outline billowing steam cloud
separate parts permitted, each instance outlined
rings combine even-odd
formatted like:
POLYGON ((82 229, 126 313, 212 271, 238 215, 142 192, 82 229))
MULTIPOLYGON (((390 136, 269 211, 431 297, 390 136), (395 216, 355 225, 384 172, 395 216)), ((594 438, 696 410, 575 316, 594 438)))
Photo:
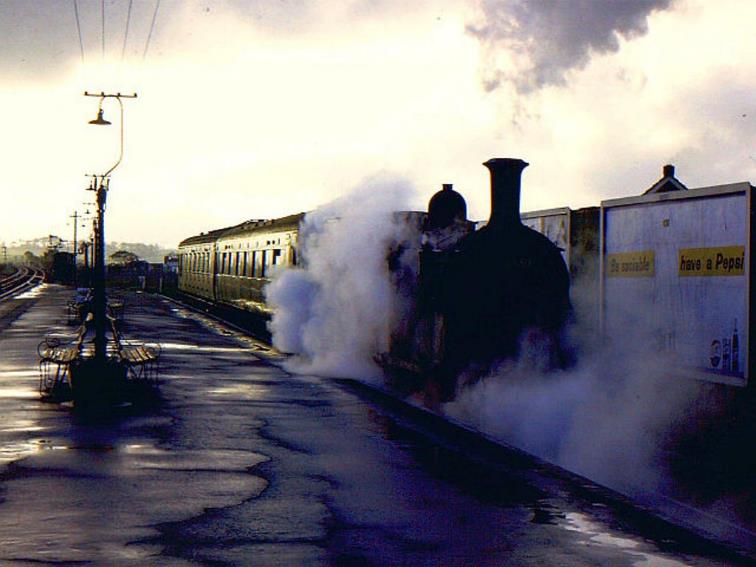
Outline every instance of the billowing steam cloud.
MULTIPOLYGON (((659 352, 659 337, 630 305, 622 339, 615 346, 600 340, 591 316, 580 311, 591 306, 575 300, 577 327, 571 329, 572 343, 581 350, 576 367, 563 371, 547 371, 542 346, 534 342, 536 335, 525 334, 519 360, 505 360, 488 377, 459 386, 455 400, 444 405, 441 411, 486 433, 627 494, 646 498, 658 492, 674 495, 679 488, 674 471, 674 449, 686 427, 699 428, 699 418, 710 419, 717 400, 707 400, 706 389, 693 379, 670 378, 668 371, 676 366, 669 353, 659 352)), ((276 347, 295 354, 288 362, 290 371, 356 378, 382 385, 381 372, 372 359, 375 354, 385 351, 391 331, 397 327, 406 308, 388 271, 387 257, 392 245, 418 238, 394 211, 404 209, 411 192, 409 182, 380 176, 363 183, 351 195, 307 215, 300 236, 299 248, 304 260, 304 266, 276 273, 266 295, 276 313, 270 325, 276 347)), ((736 510, 751 510, 749 496, 738 489, 724 503, 736 510)), ((584 279, 573 290, 573 298, 598 295, 584 279)))
POLYGON ((304 269, 288 270, 276 274, 267 289, 267 299, 276 312, 270 326, 274 345, 281 350, 297 354, 289 364, 293 371, 371 379, 381 374, 371 357, 386 349, 386 342, 398 312, 398 301, 389 278, 387 257, 391 244, 399 240, 408 227, 396 219, 393 211, 407 209, 407 202, 413 191, 409 183, 401 179, 379 176, 365 182, 348 196, 308 214, 301 231, 299 244, 304 263, 304 269))
POLYGON ((672 0, 632 0, 610 1, 584 0, 559 1, 553 0, 482 0, 484 22, 468 26, 468 31, 481 41, 486 50, 487 61, 484 67, 484 83, 486 90, 494 90, 504 82, 510 82, 520 94, 526 94, 548 85, 564 85, 567 70, 585 67, 592 53, 615 52, 619 47, 618 37, 633 38, 647 32, 647 18, 651 12, 668 8, 672 0))
POLYGON ((538 346, 524 343, 519 361, 510 361, 476 384, 461 388, 455 401, 446 405, 445 412, 492 435, 575 472, 629 494, 663 489, 667 478, 659 457, 700 392, 700 386, 692 379, 669 378, 669 369, 674 367, 674 361, 669 354, 659 350, 658 341, 643 320, 631 325, 629 318, 621 344, 611 345, 599 340, 595 332, 574 329, 574 339, 584 342, 577 366, 567 371, 544 373, 539 369, 538 346))

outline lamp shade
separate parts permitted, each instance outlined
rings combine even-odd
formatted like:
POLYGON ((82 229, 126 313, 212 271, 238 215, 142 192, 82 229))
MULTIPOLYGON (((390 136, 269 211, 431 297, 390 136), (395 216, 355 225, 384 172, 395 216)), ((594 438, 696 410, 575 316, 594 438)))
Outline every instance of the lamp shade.
POLYGON ((89 121, 89 124, 100 125, 109 125, 112 123, 103 118, 103 110, 99 108, 97 118, 93 120, 89 121))

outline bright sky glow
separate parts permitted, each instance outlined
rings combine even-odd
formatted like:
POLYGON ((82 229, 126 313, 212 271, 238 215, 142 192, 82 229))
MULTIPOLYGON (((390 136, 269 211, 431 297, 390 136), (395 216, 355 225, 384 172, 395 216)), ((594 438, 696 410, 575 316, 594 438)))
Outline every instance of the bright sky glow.
POLYGON ((488 213, 487 171, 479 164, 492 156, 521 157, 532 164, 524 173, 523 210, 597 204, 601 199, 639 194, 660 177, 663 163, 675 163, 679 178, 690 187, 756 179, 756 3, 747 0, 630 2, 636 18, 615 25, 612 2, 439 1, 406 3, 395 0, 313 1, 243 0, 161 1, 147 57, 141 61, 155 4, 153 0, 134 0, 125 55, 121 60, 128 0, 105 0, 105 54, 103 58, 100 0, 77 0, 85 52, 82 63, 73 2, 1 0, 0 100, 2 220, 0 242, 56 234, 69 239, 68 216, 92 199, 85 173, 103 173, 118 157, 118 106, 110 99, 103 106, 113 127, 88 126, 97 111, 97 99, 82 97, 83 90, 140 94, 137 100, 125 100, 125 157, 112 179, 106 226, 108 240, 152 242, 173 246, 188 235, 254 218, 273 217, 311 209, 344 194, 368 176, 385 172, 409 179, 416 186, 415 208, 422 208, 443 182, 452 182, 467 198, 471 218, 485 218, 488 213), (510 13, 522 15, 519 31, 532 21, 563 43, 544 46, 532 41, 519 53, 494 24, 492 13, 510 13), (569 30, 564 4, 585 8, 598 25, 569 30), (533 68, 542 72, 526 89, 506 76, 528 77, 533 68), (601 39, 590 38, 590 29, 609 30, 601 39), (579 46, 592 45, 581 59, 579 46))

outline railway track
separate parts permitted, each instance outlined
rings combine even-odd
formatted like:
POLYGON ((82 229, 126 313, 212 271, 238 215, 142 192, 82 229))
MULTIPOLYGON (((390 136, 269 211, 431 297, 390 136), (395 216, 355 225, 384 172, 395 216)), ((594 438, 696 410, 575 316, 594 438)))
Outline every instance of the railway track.
POLYGON ((13 297, 38 285, 44 281, 44 271, 26 267, 16 268, 14 273, 0 279, 0 302, 4 301, 13 297))

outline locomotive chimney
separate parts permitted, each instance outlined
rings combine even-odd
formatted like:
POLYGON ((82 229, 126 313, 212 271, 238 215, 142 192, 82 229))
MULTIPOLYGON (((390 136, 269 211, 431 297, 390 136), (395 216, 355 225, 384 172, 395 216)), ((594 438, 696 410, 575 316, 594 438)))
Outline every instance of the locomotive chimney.
POLYGON ((491 177, 491 212, 488 226, 502 227, 520 224, 520 207, 521 173, 529 164, 521 159, 513 158, 493 158, 482 164, 489 169, 491 177))

